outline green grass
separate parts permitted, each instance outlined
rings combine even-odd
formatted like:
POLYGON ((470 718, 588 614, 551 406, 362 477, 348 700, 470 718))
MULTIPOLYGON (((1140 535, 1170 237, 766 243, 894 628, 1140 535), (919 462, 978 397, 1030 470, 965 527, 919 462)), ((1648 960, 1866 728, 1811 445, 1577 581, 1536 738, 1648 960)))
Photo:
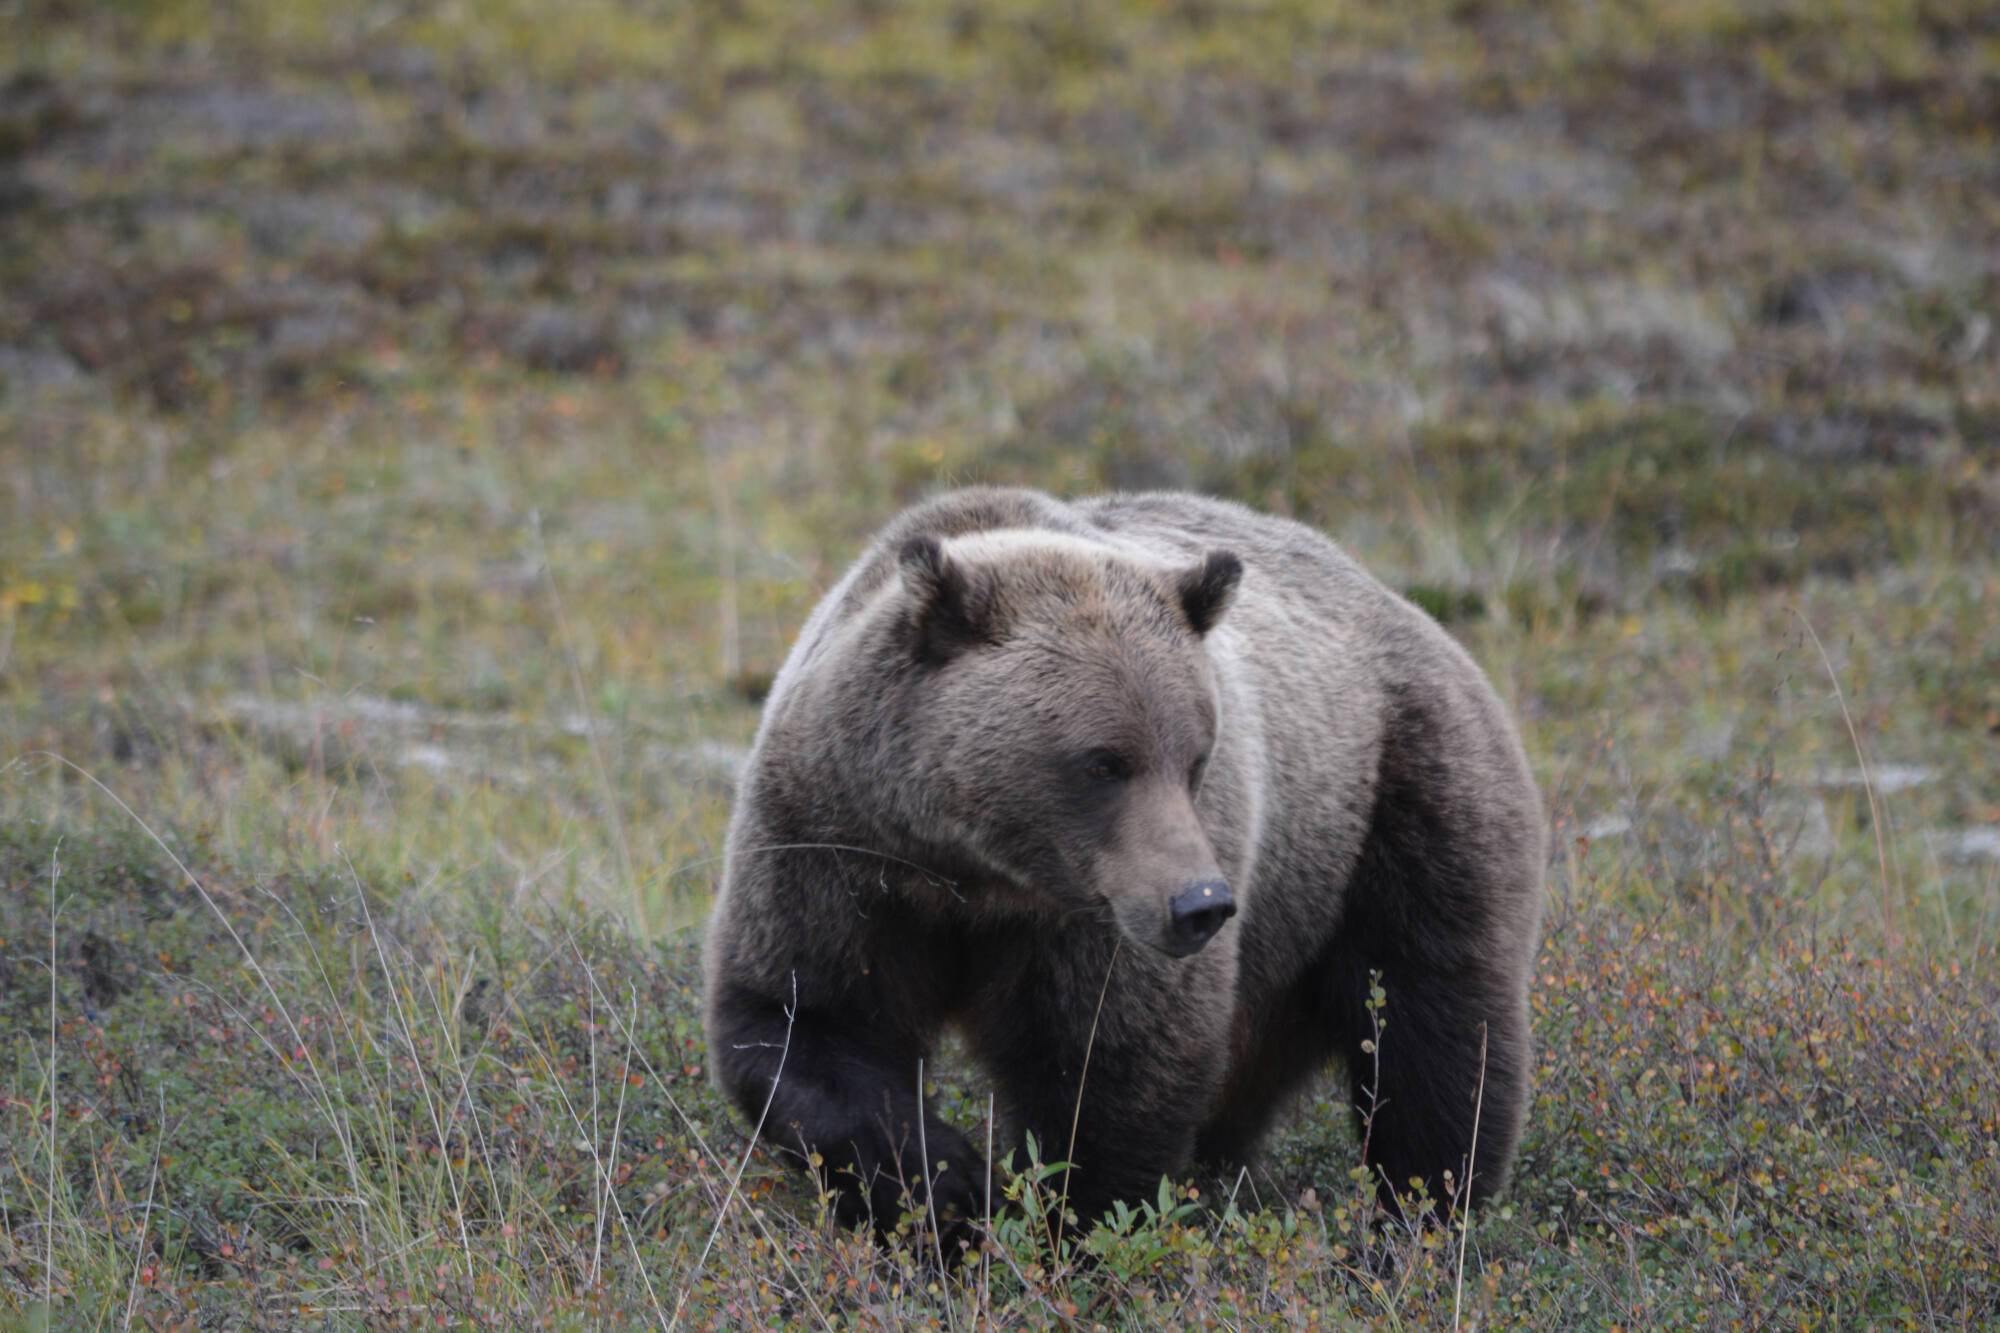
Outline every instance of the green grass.
MULTIPOLYGON (((0 803, 0 1312, 53 1326, 770 1326, 1989 1327, 2000 1320, 1995 945, 2000 939, 2000 548, 2000 178, 1992 145, 2000 34, 1978 4, 855 4, 248 6, 177 0, 0 4, 0 803), (1011 1220, 957 1280, 823 1228, 811 1193, 758 1152, 701 1077, 697 934, 755 701, 817 595, 894 509, 942 484, 1201 487, 1318 524, 1450 626, 1518 711, 1555 825, 1551 921, 1535 1002, 1544 1066, 1515 1189, 1471 1234, 1375 1235, 1331 1088, 1310 1097, 1252 1178, 1184 1181, 1079 1258, 1011 1220)), ((984 1087, 948 1052, 939 1087, 960 1124, 984 1120, 984 1087)))

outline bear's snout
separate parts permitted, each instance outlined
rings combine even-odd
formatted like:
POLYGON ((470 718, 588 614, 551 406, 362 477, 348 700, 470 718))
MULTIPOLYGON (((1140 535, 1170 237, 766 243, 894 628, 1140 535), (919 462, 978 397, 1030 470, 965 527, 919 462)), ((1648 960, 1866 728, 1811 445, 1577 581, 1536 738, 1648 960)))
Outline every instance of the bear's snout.
POLYGON ((1191 955, 1204 947, 1236 912, 1235 903, 1226 883, 1218 878, 1192 883, 1169 904, 1170 920, 1167 952, 1178 957, 1191 955))

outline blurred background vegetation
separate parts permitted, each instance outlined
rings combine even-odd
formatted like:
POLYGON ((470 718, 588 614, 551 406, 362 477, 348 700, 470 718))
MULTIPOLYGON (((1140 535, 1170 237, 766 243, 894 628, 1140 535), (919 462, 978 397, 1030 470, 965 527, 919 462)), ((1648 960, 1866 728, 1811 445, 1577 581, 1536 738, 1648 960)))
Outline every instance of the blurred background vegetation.
MULTIPOLYGON (((1464 640, 1520 716, 1555 825, 1551 941, 1539 1021, 1568 1064, 1546 1069, 1539 1126, 1599 1125, 1530 1142, 1516 1219, 1473 1273, 1492 1321, 1538 1290, 1541 1327, 1996 1320, 1993 960, 2000 898, 2000 17, 1980 0, 1431 0, 1403 5, 1270 0, 408 3, 0 0, 0 946, 6 1032, 3 1299, 176 1318, 279 1318, 220 1289, 379 1322, 369 1282, 441 1243, 458 1311, 586 1320, 585 1293, 648 1318, 684 1298, 732 1321, 764 1299, 685 1276, 713 1215, 724 1272, 769 1272, 774 1233, 731 1218, 696 1124, 738 1135, 700 1086, 691 947, 758 697, 812 602, 890 512, 948 484, 1200 488, 1320 525, 1464 640), (216 1132, 201 1172, 174 1177, 164 1070, 194 1061, 177 1007, 197 996, 321 1017, 336 1051, 367 1065, 394 996, 430 995, 377 1085, 201 1054, 264 1109, 216 1132), (563 1089, 602 1036, 663 1062, 635 1096, 662 1125, 614 1169, 563 1089), (550 1155, 452 1153, 440 1087, 477 1085, 490 1061, 532 1084, 521 1114, 548 1116, 550 1155), (1605 1144, 1606 1105, 1658 1079, 1697 999, 1746 1086, 1680 1081, 1692 1127, 1609 1116, 1641 1146, 1605 1144), (1875 1109, 1875 1137, 1792 1142, 1787 1196, 1750 1148, 1760 1092, 1803 1126, 1819 1096, 1875 1109), (317 1203, 305 1145, 359 1116, 380 1142, 347 1151, 339 1191, 397 1202, 401 1241, 317 1203), (1888 1202, 1909 1271, 1842 1240, 1822 1186, 1888 1202), (429 1193, 412 1203, 379 1175, 431 1111, 429 1193), (648 987, 649 1032, 604 1027, 598 968, 648 987), (1651 1151, 1697 1187, 1632 1172, 1590 1211, 1577 1180, 1651 1151), (474 1264, 505 1214, 535 1240, 542 1267, 474 1264), (1811 1003, 1831 950, 1859 968, 1835 1023, 1811 1003), (515 1035, 459 1044, 471 996, 515 1035), (219 889, 203 905, 134 817, 219 889), (570 1064, 518 1036, 593 1033, 570 1064), (323 1300, 283 1274, 336 1258, 323 1300), (674 1119, 653 1094, 679 1076, 697 1119, 674 1119), (1737 1203, 1758 1188, 1780 1202, 1741 1231, 1737 1203), (1564 1008, 1576 991, 1625 998, 1603 1014, 1564 1008)), ((1376 1297, 1363 1266, 1263 1252, 1211 1218, 1207 1244, 1262 1273, 1263 1298, 1206 1270, 1185 1289, 1222 1319, 1276 1318, 1268 1294, 1314 1280, 1337 1318, 1429 1318, 1418 1286, 1376 1297)), ((1353 1149, 1324 1098, 1266 1182, 1284 1198, 1345 1178, 1353 1149)), ((1008 1273, 1027 1324, 1110 1278, 1008 1273)), ((944 1319, 959 1308, 911 1278, 881 1320, 944 1319)), ((782 1317, 838 1322, 812 1282, 789 1269, 782 1317)), ((838 1277, 877 1262, 819 1239, 807 1248, 838 1277)))

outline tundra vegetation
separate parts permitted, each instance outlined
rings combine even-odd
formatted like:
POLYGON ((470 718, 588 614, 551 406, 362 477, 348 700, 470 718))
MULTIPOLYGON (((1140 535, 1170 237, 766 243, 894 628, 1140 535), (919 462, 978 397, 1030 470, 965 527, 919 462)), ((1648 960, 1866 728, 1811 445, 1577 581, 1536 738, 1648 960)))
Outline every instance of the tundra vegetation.
MULTIPOLYGON (((1993 1328, 2000 1303, 2000 23, 1981 0, 1425 0, 1403 5, 1265 0, 955 0, 294 3, 0 0, 0 1116, 0 1317, 29 1327, 1050 1327, 1993 1328), (1548 927, 1534 995, 1538 1085, 1509 1198, 1465 1225, 1378 1229, 1333 1083, 1307 1098, 1254 1174, 1173 1181, 1075 1246, 1029 1224, 1058 1144, 996 1168, 995 1189, 1026 1200, 954 1274, 926 1262, 922 1219, 894 1249, 829 1227, 808 1188, 758 1150, 704 1079, 695 937, 755 700, 814 598, 887 514, 934 486, 972 481, 1204 489, 1317 523, 1459 635, 1520 717, 1554 825, 1548 927)), ((977 1139, 985 1091, 951 1058, 926 1073, 977 1139)))

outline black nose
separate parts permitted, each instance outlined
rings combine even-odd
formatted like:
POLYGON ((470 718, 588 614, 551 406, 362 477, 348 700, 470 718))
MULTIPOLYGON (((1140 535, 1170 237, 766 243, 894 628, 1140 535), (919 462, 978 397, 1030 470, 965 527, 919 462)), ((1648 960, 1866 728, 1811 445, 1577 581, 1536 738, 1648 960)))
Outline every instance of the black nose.
POLYGON ((1171 924, 1170 929, 1171 951, 1178 956, 1189 955, 1201 949, 1236 912, 1234 900, 1225 882, 1217 879, 1193 883, 1170 903, 1171 924))

